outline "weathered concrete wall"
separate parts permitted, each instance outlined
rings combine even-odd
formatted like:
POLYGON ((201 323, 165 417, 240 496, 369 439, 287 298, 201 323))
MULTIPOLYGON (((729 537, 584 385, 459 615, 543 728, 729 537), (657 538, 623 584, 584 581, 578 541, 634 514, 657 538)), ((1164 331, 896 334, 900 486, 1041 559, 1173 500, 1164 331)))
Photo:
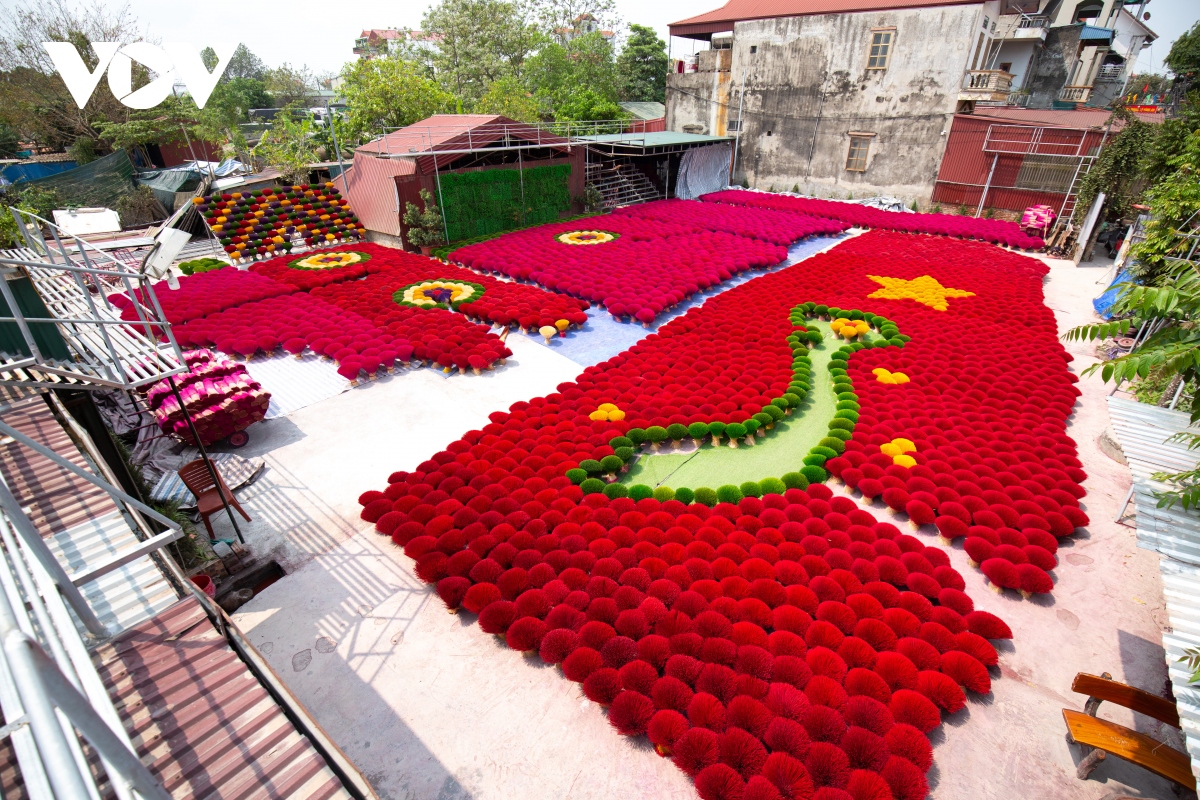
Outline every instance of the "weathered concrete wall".
POLYGON ((731 116, 736 118, 736 108, 729 114, 731 74, 728 70, 674 74, 668 76, 666 123, 666 130, 681 132, 684 125, 701 125, 704 129, 698 133, 723 136, 727 134, 727 121, 731 116))
POLYGON ((1029 108, 1051 108, 1061 89, 1066 85, 1075 62, 1078 49, 1080 28, 1076 26, 1049 29, 1044 45, 1035 52, 1033 62, 1024 86, 1030 92, 1029 108))
POLYGON ((798 184, 811 192, 833 196, 885 194, 924 200, 930 195, 957 100, 958 91, 980 17, 981 4, 911 10, 812 16, 739 23, 735 28, 733 74, 747 69, 746 104, 738 172, 759 188, 789 189, 798 184), (886 70, 866 70, 873 28, 895 26, 891 56, 886 70), (864 173, 845 170, 851 131, 874 133, 864 173))
MULTIPOLYGON (((980 27, 983 3, 918 9, 822 15, 739 22, 734 30, 729 117, 736 118, 741 76, 746 71, 745 109, 735 181, 762 188, 790 189, 797 185, 806 193, 840 197, 885 194, 926 201, 931 193, 963 77, 980 27), (891 56, 887 70, 866 70, 873 28, 895 26, 891 56), (865 172, 848 172, 845 168, 851 130, 874 133, 865 172)), ((710 112, 702 101, 669 90, 668 128, 679 131, 686 122, 703 121, 710 112)), ((703 80, 699 74, 670 76, 669 85, 708 98, 712 96, 690 86, 703 80)))

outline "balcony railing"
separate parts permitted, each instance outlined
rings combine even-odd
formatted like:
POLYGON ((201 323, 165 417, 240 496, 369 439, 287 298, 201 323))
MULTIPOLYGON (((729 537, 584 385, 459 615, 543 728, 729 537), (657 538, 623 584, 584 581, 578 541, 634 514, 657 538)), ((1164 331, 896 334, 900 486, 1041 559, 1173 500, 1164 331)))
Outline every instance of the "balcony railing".
POLYGON ((1086 102, 1093 88, 1089 86, 1065 86, 1060 91, 1058 99, 1063 102, 1074 102, 1079 103, 1086 102))
POLYGON ((959 94, 959 100, 994 101, 1002 101, 1006 100, 1011 89, 1013 75, 1003 70, 970 70, 965 74, 959 94))
POLYGON ((1124 65, 1120 64, 1107 64, 1101 66, 1096 76, 1096 81, 1105 81, 1114 82, 1120 80, 1123 76, 1124 65))
POLYGON ((1049 17, 1041 15, 1022 15, 1017 27, 1023 29, 1034 28, 1048 28, 1050 22, 1049 17))

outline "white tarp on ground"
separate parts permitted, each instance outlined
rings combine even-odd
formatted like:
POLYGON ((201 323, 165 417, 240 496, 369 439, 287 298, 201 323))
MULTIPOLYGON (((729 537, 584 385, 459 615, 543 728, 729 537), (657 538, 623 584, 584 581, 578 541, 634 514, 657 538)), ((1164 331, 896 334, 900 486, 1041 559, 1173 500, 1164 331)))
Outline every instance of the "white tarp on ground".
POLYGON ((244 362, 247 372, 272 395, 266 416, 268 420, 289 415, 295 411, 346 391, 350 388, 350 382, 337 373, 337 364, 330 360, 323 360, 307 349, 301 358, 286 354, 257 355, 244 362))
POLYGON ((732 152, 729 143, 721 143, 688 150, 682 155, 675 190, 675 197, 682 199, 696 199, 702 195, 727 188, 729 181, 730 164, 732 152))

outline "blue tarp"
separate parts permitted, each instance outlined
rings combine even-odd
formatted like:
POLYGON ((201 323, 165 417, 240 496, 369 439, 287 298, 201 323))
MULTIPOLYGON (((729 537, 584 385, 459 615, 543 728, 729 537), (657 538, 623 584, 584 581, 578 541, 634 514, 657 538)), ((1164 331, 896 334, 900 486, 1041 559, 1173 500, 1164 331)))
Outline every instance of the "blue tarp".
POLYGON ((1093 300, 1093 306, 1097 313, 1105 319, 1111 318, 1111 309, 1124 286, 1130 277, 1126 271, 1121 270, 1110 285, 1103 293, 1093 300))
POLYGON ((73 169, 77 166, 75 161, 69 161, 16 163, 7 165, 0 172, 0 183, 5 184, 36 180, 73 169))

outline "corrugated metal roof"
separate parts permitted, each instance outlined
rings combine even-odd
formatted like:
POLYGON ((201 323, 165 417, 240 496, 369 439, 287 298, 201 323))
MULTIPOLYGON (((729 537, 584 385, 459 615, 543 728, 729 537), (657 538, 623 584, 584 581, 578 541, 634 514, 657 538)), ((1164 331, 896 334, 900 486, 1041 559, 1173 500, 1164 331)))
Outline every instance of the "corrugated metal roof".
POLYGON ((308 739, 296 729, 279 706, 212 625, 198 602, 190 597, 96 649, 92 657, 140 757, 175 798, 330 798, 351 796, 308 739))
POLYGON ((665 113, 666 109, 665 104, 651 101, 631 101, 619 103, 620 107, 640 120, 654 120, 665 117, 665 113))
POLYGON ((1085 24, 1081 28, 1078 41, 1092 43, 1101 42, 1106 44, 1111 43, 1115 32, 1112 29, 1085 24))
POLYGON ((1159 408, 1123 398, 1109 397, 1108 402, 1112 427, 1131 470, 1137 515, 1138 547, 1154 550, 1185 563, 1200 566, 1200 515, 1193 511, 1186 511, 1178 504, 1171 508, 1157 508, 1158 500, 1153 494, 1170 488, 1165 484, 1150 477, 1157 472, 1175 473, 1193 469, 1200 460, 1200 451, 1189 451, 1184 443, 1167 442, 1174 434, 1189 428, 1189 416, 1183 412, 1159 408))
MULTIPOLYGON (((57 464, 14 441, 0 445, 0 474, 69 575, 77 574, 137 547, 140 543, 109 494, 57 464)), ((98 617, 111 630, 120 630, 143 620, 171 605, 179 595, 148 554, 79 588, 98 617)), ((40 396, 16 404, 3 414, 5 422, 80 468, 92 469, 40 396)))
MULTIPOLYGON (((1027 125, 1046 125, 1059 127, 1104 129, 1111 119, 1111 111, 1104 109, 1034 109, 1011 106, 978 106, 968 115, 956 115, 956 121, 960 116, 968 119, 975 117, 995 118, 1027 125)), ((1135 117, 1143 121, 1153 123, 1161 123, 1166 116, 1161 113, 1135 113, 1135 117)), ((1124 127, 1122 120, 1112 120, 1110 131, 1118 131, 1124 127)))
POLYGON ((724 7, 670 24, 669 31, 671 36, 686 36, 733 30, 735 22, 750 20, 813 15, 957 5, 975 3, 979 0, 963 0, 959 2, 931 2, 927 0, 730 0, 724 7))
POLYGON ((416 173, 415 163, 408 159, 379 158, 371 151, 363 152, 361 147, 354 155, 353 164, 345 173, 347 184, 347 197, 354 212, 367 229, 395 236, 402 235, 400 202, 395 180, 396 176, 410 176, 416 173))
POLYGON ((431 174, 436 167, 443 168, 464 156, 460 153, 453 153, 442 156, 422 155, 443 150, 458 150, 468 148, 484 148, 507 137, 552 147, 570 145, 569 140, 543 131, 536 127, 498 115, 464 114, 437 114, 358 147, 355 152, 395 154, 412 154, 419 169, 423 174, 431 174))
POLYGON ((642 146, 646 148, 678 145, 715 143, 732 141, 732 137, 728 137, 668 131, 648 131, 646 132, 592 135, 576 137, 581 140, 598 143, 627 144, 634 146, 642 146))
MULTIPOLYGON (((13 441, 0 441, 0 471, 13 494, 43 536, 64 531, 90 519, 114 512, 118 509, 106 492, 13 441)), ((6 423, 83 469, 91 470, 79 450, 50 411, 41 397, 37 396, 14 404, 3 416, 6 423)))
MULTIPOLYGON (((149 556, 144 556, 79 588, 98 618, 111 630, 123 630, 169 607, 178 600, 178 594, 149 556)), ((47 538, 49 548, 70 575, 85 571, 89 566, 110 560, 137 547, 139 542, 120 513, 115 510, 109 514, 80 524, 47 538)))

